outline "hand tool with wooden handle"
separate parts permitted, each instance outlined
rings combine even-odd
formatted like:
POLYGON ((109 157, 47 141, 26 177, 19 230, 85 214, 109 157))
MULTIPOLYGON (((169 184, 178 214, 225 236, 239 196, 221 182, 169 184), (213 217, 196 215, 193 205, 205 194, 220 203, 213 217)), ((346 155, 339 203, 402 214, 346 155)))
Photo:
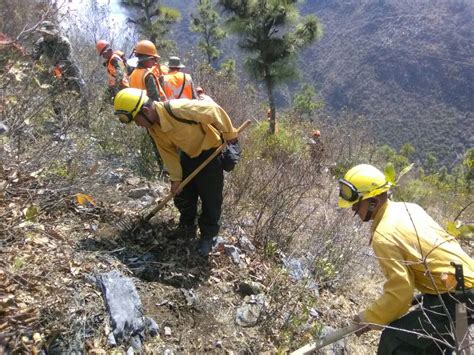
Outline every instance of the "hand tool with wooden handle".
POLYGON ((333 343, 355 332, 362 327, 366 326, 354 323, 349 326, 332 332, 327 335, 320 338, 294 351, 289 355, 304 355, 309 354, 315 351, 333 343))
MULTIPOLYGON (((206 167, 209 162, 219 155, 226 146, 227 142, 224 142, 203 162, 187 177, 181 182, 177 190, 180 191, 201 171, 206 167)), ((171 192, 161 201, 151 211, 141 218, 141 221, 147 222, 171 200, 176 194, 171 192)), ((122 220, 117 224, 121 230, 133 230, 133 224, 122 220)), ((251 124, 251 120, 247 120, 236 130, 239 134, 251 124)))

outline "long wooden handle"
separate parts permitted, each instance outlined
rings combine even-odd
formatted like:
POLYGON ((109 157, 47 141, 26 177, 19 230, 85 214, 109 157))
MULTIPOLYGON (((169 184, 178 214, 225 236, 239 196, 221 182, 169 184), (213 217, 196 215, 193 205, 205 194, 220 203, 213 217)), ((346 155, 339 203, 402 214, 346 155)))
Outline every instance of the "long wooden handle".
MULTIPOLYGON (((209 162, 215 158, 219 154, 220 154, 227 144, 224 142, 203 162, 188 176, 181 182, 178 188, 178 191, 182 190, 197 174, 207 166, 209 162)), ((169 193, 155 208, 144 217, 144 220, 147 221, 149 220, 170 201, 175 195, 175 193, 169 193)), ((251 120, 246 120, 237 130, 238 134, 245 129, 251 124, 251 120)))
POLYGON ((304 355, 309 354, 314 351, 320 349, 337 341, 355 332, 360 328, 364 326, 359 324, 354 323, 349 326, 335 331, 331 333, 294 351, 289 355, 304 355))

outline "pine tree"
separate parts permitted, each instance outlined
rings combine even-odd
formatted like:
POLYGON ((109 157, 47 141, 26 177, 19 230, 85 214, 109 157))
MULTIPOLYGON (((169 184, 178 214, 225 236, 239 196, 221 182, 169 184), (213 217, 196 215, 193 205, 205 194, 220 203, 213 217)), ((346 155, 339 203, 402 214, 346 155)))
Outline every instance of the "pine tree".
POLYGON ((248 71, 256 78, 263 81, 266 88, 271 115, 270 120, 270 133, 275 134, 276 120, 274 89, 277 84, 297 77, 296 57, 298 52, 319 38, 322 33, 321 26, 315 16, 300 17, 296 6, 297 0, 219 0, 220 4, 231 14, 228 23, 230 31, 239 35, 241 39, 239 46, 250 54, 247 58, 245 64, 248 71))
POLYGON ((135 18, 129 18, 128 21, 137 25, 139 30, 144 36, 155 44, 158 49, 163 50, 168 50, 175 47, 174 42, 165 38, 170 30, 169 26, 179 21, 181 17, 181 13, 176 9, 168 7, 162 6, 160 0, 122 0, 121 4, 140 10, 141 15, 135 18))
POLYGON ((293 105, 295 111, 299 116, 301 120, 304 116, 311 120, 311 116, 315 110, 323 107, 324 103, 316 99, 316 92, 313 86, 308 84, 303 84, 300 91, 295 94, 293 105))
POLYGON ((191 15, 192 19, 192 23, 190 27, 190 30, 201 34, 202 39, 198 44, 198 46, 206 56, 209 65, 211 66, 220 56, 219 44, 226 35, 225 31, 220 28, 220 15, 214 8, 213 2, 210 0, 199 0, 199 4, 197 10, 197 14, 191 15))

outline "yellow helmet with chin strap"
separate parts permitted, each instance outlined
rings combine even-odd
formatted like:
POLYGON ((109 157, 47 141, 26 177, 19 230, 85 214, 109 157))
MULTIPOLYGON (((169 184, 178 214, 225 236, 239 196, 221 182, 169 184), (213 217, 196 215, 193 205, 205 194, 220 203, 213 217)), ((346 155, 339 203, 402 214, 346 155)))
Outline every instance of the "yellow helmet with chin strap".
POLYGON ((146 94, 146 91, 134 88, 125 88, 117 93, 114 100, 114 114, 118 116, 119 120, 123 123, 129 123, 133 121, 138 113, 142 109, 143 104, 147 102, 149 98, 146 94))
POLYGON ((338 205, 342 208, 348 208, 361 201, 381 194, 391 189, 392 183, 387 181, 383 172, 371 165, 365 164, 360 164, 350 169, 345 175, 343 179, 339 179, 339 189, 340 187, 338 205))

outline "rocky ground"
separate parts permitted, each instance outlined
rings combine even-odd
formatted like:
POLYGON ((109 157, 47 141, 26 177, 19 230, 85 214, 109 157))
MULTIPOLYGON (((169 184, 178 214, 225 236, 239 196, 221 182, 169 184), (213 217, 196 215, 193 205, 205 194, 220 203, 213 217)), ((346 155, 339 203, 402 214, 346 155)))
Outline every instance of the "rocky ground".
MULTIPOLYGON (((277 352, 278 332, 266 329, 262 322, 273 301, 267 292, 273 280, 274 260, 265 259, 244 227, 225 220, 218 244, 208 259, 195 254, 196 239, 168 238, 177 222, 177 212, 171 204, 160 212, 147 224, 138 223, 138 212, 153 204, 168 193, 166 181, 151 183, 109 160, 98 160, 84 178, 74 184, 53 183, 38 170, 13 159, 3 162, 1 181, 1 244, 0 285, 2 313, 1 329, 3 352, 24 353, 46 351, 50 354, 79 350, 97 354, 114 349, 128 350, 134 342, 126 336, 113 348, 109 335, 115 329, 95 278, 115 270, 130 279, 138 292, 144 315, 154 320, 158 327, 157 335, 152 331, 145 331, 141 349, 147 352, 167 353, 197 353, 207 351, 227 353, 255 353, 264 351, 277 352)), ((306 326, 326 324, 335 328, 347 325, 349 316, 362 306, 363 301, 354 295, 363 292, 362 288, 353 293, 349 288, 346 295, 334 295, 330 289, 321 290, 306 326)), ((367 353, 375 338, 368 340, 351 340, 345 347, 353 353, 367 353)))

